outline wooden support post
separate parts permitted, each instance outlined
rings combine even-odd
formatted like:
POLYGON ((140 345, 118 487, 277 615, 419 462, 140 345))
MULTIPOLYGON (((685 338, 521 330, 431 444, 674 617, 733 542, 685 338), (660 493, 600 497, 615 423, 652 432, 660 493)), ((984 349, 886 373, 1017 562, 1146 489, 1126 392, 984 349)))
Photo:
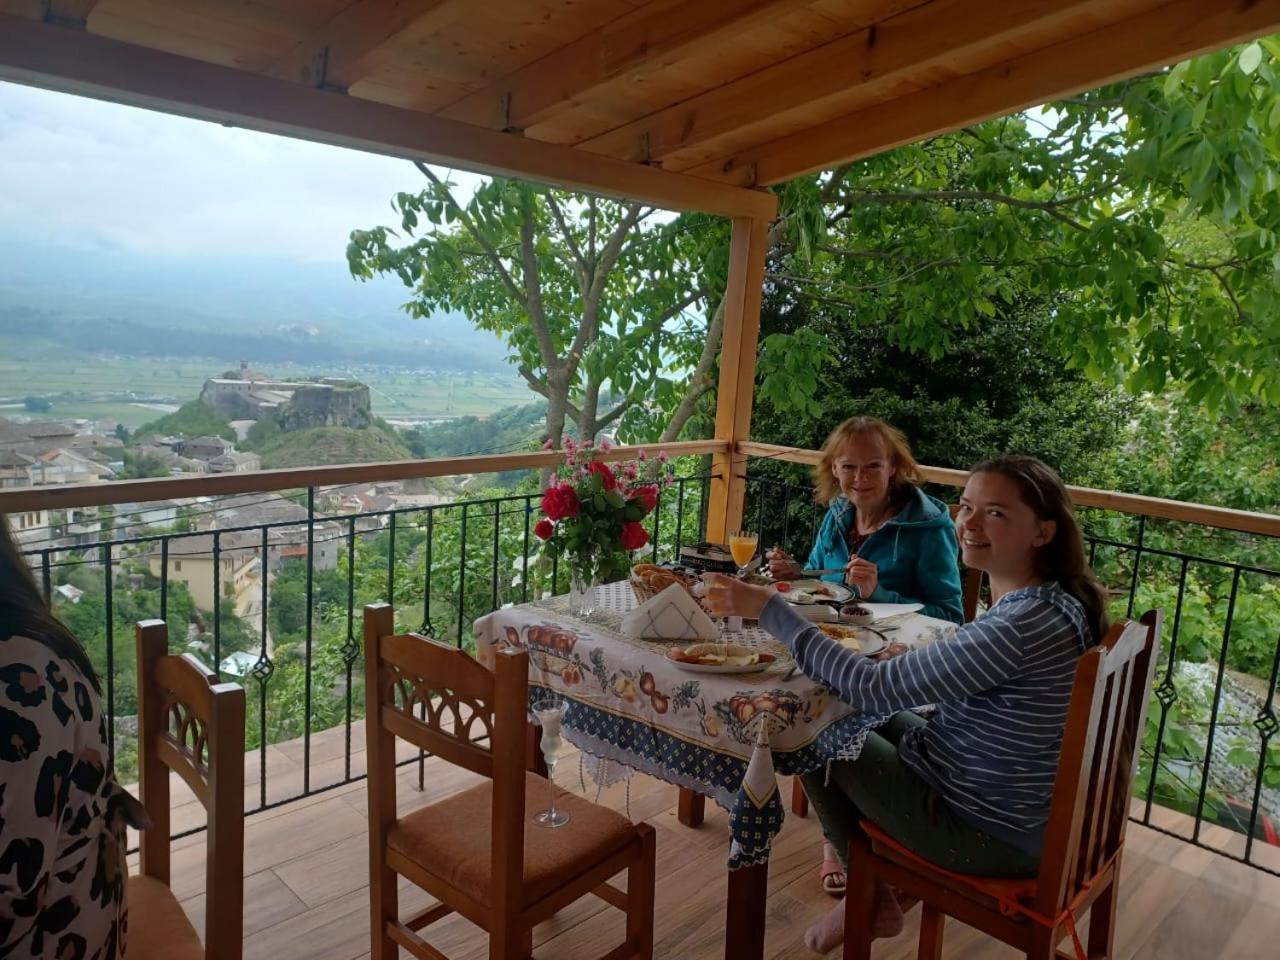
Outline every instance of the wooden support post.
MULTIPOLYGON (((733 222, 730 263, 725 296, 725 310, 717 398, 715 439, 735 444, 748 439, 751 421, 765 258, 768 244, 768 222, 754 218, 735 218, 733 222)), ((732 448, 714 456, 706 536, 711 542, 726 542, 729 533, 741 525, 745 493, 746 457, 732 448)))

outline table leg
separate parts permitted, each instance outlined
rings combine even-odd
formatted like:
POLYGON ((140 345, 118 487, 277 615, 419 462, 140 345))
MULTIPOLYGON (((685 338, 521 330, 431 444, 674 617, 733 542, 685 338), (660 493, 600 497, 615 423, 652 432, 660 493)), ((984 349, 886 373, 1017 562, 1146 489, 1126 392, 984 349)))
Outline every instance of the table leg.
POLYGON ((680 788, 678 803, 678 819, 681 824, 690 827, 698 827, 704 821, 705 805, 705 796, 686 788, 680 788))
POLYGON ((801 781, 800 776, 793 777, 792 798, 792 812, 802 818, 807 816, 809 805, 808 799, 801 781))
POLYGON ((526 769, 542 777, 548 777, 548 769, 540 747, 542 729, 539 724, 529 722, 527 728, 526 769))
POLYGON ((757 960, 764 956, 768 862, 729 871, 726 919, 725 960, 757 960))

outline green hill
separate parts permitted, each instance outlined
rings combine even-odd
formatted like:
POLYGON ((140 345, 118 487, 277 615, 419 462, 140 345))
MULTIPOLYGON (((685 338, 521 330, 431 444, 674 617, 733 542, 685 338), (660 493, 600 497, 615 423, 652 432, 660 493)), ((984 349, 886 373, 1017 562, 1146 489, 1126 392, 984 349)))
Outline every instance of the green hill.
POLYGON ((265 469, 375 462, 411 458, 411 451, 392 435, 377 427, 358 429, 342 427, 319 427, 294 432, 278 433, 265 442, 253 447, 261 458, 261 467, 265 469))
POLYGON ((205 436, 217 436, 233 442, 237 439, 235 432, 229 425, 229 421, 219 416, 207 405, 198 399, 186 403, 176 411, 161 417, 138 428, 134 435, 134 441, 154 436, 180 436, 190 438, 205 436))

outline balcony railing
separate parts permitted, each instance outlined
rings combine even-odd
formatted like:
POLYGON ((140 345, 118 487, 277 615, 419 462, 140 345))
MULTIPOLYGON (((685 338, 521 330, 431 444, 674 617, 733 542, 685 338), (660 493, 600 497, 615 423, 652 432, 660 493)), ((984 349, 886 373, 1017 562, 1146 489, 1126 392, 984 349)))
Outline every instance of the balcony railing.
MULTIPOLYGON (((248 744, 258 760, 256 812, 363 777, 351 730, 363 711, 359 609, 369 601, 392 599, 400 629, 414 629, 465 647, 474 619, 500 606, 568 589, 566 575, 538 561, 532 531, 538 497, 530 493, 337 514, 325 504, 335 485, 540 468, 555 463, 556 453, 535 453, 0 492, 0 511, 69 508, 239 493, 241 507, 285 495, 297 505, 289 519, 209 528, 216 503, 184 518, 193 530, 144 530, 133 536, 106 535, 95 545, 29 544, 25 551, 47 593, 84 640, 103 675, 114 757, 122 779, 129 779, 135 761, 133 620, 158 616, 171 622, 171 644, 199 649, 227 679, 240 679, 249 694, 248 744), (54 593, 66 583, 83 592, 74 602, 54 593), (296 737, 302 753, 285 756, 296 737)), ((1112 592, 1112 611, 1121 616, 1164 605, 1170 616, 1139 768, 1137 820, 1272 872, 1280 858, 1259 855, 1259 844, 1280 843, 1280 764, 1276 696, 1280 657, 1280 517, 1075 488, 1092 562, 1112 592), (1161 816, 1166 807, 1186 815, 1173 822, 1161 816)), ((761 541, 806 555, 822 515, 802 466, 816 462, 817 452, 744 443, 733 463, 747 489, 743 525, 759 530, 761 541)), ((674 558, 680 545, 704 538, 711 489, 725 478, 687 459, 649 521, 654 559, 674 558)), ((953 499, 965 473, 926 467, 926 476, 943 499, 953 499)), ((668 444, 670 454, 687 457, 727 451, 724 443, 668 444)))

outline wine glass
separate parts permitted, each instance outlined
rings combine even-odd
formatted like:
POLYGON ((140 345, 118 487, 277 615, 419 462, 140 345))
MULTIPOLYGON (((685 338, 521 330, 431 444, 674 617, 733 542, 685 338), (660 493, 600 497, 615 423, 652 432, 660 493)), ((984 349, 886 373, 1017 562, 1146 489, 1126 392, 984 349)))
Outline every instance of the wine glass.
POLYGON ((748 566, 755 555, 759 537, 753 532, 740 531, 731 534, 729 542, 730 553, 738 567, 738 575, 741 579, 746 576, 748 566))
POLYGON ((550 807, 537 813, 532 817, 535 823, 548 828, 556 828, 566 825, 570 820, 570 813, 555 809, 554 769, 559 756, 564 751, 564 742, 561 736, 561 727, 567 704, 562 698, 546 698, 534 702, 532 711, 541 727, 542 733, 540 744, 547 768, 550 797, 550 807))

